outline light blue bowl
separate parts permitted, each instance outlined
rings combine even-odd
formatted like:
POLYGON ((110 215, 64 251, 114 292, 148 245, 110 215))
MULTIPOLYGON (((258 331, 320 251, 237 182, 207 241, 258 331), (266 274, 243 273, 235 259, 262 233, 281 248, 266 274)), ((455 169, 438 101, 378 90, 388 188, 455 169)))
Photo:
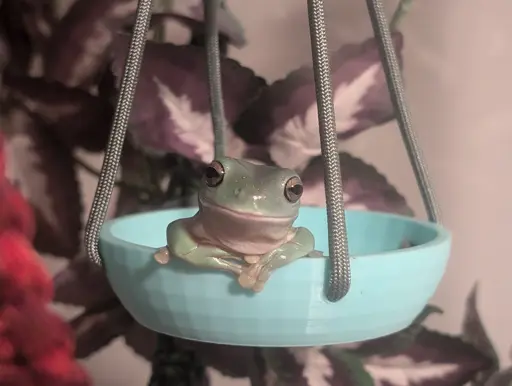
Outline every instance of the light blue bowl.
MULTIPOLYGON (((272 276, 262 293, 254 294, 241 289, 233 276, 223 272, 199 270, 178 258, 163 266, 154 261, 152 254, 155 248, 166 245, 166 225, 176 219, 193 216, 196 208, 150 212, 119 218, 106 223, 102 230, 100 241, 100 249, 107 275, 114 290, 123 304, 139 323, 158 332, 186 339, 232 345, 257 346, 312 346, 345 343, 366 340, 390 334, 407 327, 423 308, 434 293, 443 275, 449 256, 451 238, 448 232, 438 225, 399 216, 373 212, 347 211, 349 248, 352 258, 352 286, 347 296, 337 303, 329 303, 324 297, 328 260, 321 258, 304 258, 278 270, 272 276), (417 246, 399 249, 405 239, 417 246)), ((316 237, 316 249, 328 253, 326 213, 324 208, 302 207, 296 225, 308 227, 316 237)))

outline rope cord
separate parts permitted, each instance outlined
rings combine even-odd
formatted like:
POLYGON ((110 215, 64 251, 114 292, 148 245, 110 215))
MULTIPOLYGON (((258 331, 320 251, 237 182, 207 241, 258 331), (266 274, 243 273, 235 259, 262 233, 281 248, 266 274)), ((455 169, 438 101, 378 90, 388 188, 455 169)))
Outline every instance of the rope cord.
POLYGON ((338 144, 331 75, 323 0, 308 0, 308 11, 315 83, 321 146, 324 168, 327 215, 329 239, 329 255, 331 259, 331 267, 326 296, 329 301, 334 302, 339 300, 347 294, 350 288, 351 278, 344 207, 341 169, 338 151, 338 144))
POLYGON ((400 67, 398 62, 383 6, 382 0, 367 0, 367 6, 372 26, 380 52, 382 64, 386 78, 391 99, 396 113, 396 117, 402 137, 426 210, 429 220, 433 222, 440 222, 440 215, 434 192, 429 179, 426 165, 424 161, 411 123, 410 114, 407 106, 400 67))
POLYGON ((215 159, 223 157, 225 152, 224 125, 224 104, 222 90, 219 41, 218 22, 218 13, 222 0, 203 0, 206 29, 206 49, 210 107, 214 136, 214 155, 215 159))
POLYGON ((113 190, 131 112, 146 41, 146 36, 149 26, 151 15, 152 0, 139 0, 136 13, 136 19, 122 78, 119 95, 113 122, 113 127, 108 142, 98 183, 86 228, 85 239, 85 244, 88 255, 92 261, 99 265, 102 263, 98 247, 101 228, 104 222, 113 190))

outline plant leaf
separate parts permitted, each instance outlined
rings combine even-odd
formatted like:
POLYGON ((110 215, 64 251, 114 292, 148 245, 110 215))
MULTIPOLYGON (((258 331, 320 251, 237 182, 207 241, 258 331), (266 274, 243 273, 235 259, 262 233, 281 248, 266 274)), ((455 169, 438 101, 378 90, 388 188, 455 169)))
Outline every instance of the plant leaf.
POLYGON ((94 96, 83 90, 69 88, 57 82, 48 82, 43 79, 20 76, 4 76, 4 85, 9 89, 9 96, 19 102, 35 116, 42 120, 51 131, 63 142, 70 147, 81 147, 90 151, 101 151, 105 148, 110 131, 111 119, 113 115, 113 108, 109 101, 94 96))
MULTIPOLYGON (((243 28, 241 24, 229 9, 225 1, 222 1, 218 14, 218 26, 220 34, 226 36, 233 45, 241 49, 246 44, 246 40, 243 28)), ((173 5, 173 12, 179 20, 190 26, 193 30, 199 30, 201 24, 204 31, 204 8, 201 0, 189 0, 187 1, 176 1, 173 5), (195 22, 195 27, 192 23, 195 22)))
MULTIPOLYGON (((362 160, 353 156, 348 153, 343 152, 339 154, 342 171, 345 206, 346 209, 361 209, 393 213, 409 216, 413 214, 412 209, 408 206, 404 197, 387 181, 386 177, 381 174, 372 166, 366 163, 362 160)), ((304 186, 304 193, 301 199, 302 205, 325 206, 325 194, 323 165, 321 157, 316 157, 310 163, 304 171, 301 176, 304 186)))
POLYGON ((136 354, 144 358, 149 361, 151 361, 156 349, 157 345, 157 333, 146 328, 138 323, 135 320, 133 324, 124 335, 125 342, 136 354))
POLYGON ((473 379, 476 374, 492 366, 492 362, 471 345, 466 343, 459 338, 442 334, 425 329, 419 333, 413 345, 407 350, 397 355, 374 355, 364 359, 365 367, 374 379, 375 385, 398 386, 428 386, 432 385, 441 386, 463 385, 473 379))
POLYGON ((66 267, 54 276, 54 301, 60 303, 71 305, 84 307, 88 309, 96 307, 101 304, 117 299, 102 269, 92 262, 83 255, 71 260, 66 267))
POLYGON ((512 367, 508 368, 493 374, 485 383, 485 386, 511 386, 512 384, 512 367))
POLYGON ((236 378, 244 378, 249 377, 254 361, 255 355, 254 348, 250 347, 232 346, 212 344, 208 343, 176 339, 176 346, 184 350, 194 352, 195 355, 205 366, 213 368, 225 376, 236 378))
MULTIPOLYGON (((178 46, 168 43, 148 42, 146 48, 130 123, 130 131, 136 144, 147 150, 159 153, 178 153, 190 159, 209 163, 213 157, 213 132, 209 109, 209 100, 207 84, 207 71, 203 48, 192 46, 178 46)), ((238 156, 244 151, 245 145, 229 128, 232 123, 247 106, 252 98, 265 86, 265 81, 257 76, 250 70, 231 59, 223 58, 222 63, 222 78, 226 123, 226 148, 230 156, 238 156)), ((119 81, 122 74, 128 43, 127 36, 121 35, 114 46, 113 72, 119 81)))
POLYGON ((43 60, 45 79, 53 81, 57 81, 70 87, 79 87, 84 88, 91 85, 97 79, 99 70, 103 69, 108 58, 108 51, 114 38, 114 34, 122 28, 133 17, 137 4, 137 0, 77 0, 71 7, 55 28, 48 42, 46 51, 43 60))
POLYGON ((473 345, 477 349, 489 358, 492 362, 492 366, 485 372, 478 375, 475 381, 479 384, 484 384, 492 374, 496 372, 500 368, 499 358, 490 339, 487 334, 478 311, 477 304, 477 295, 478 287, 476 283, 470 293, 466 301, 466 306, 462 329, 463 331, 462 336, 463 340, 473 345))
POLYGON ((23 112, 18 112, 13 113, 6 143, 6 151, 8 162, 8 169, 7 174, 33 208, 36 220, 36 235, 34 241, 34 246, 39 252, 59 256, 74 257, 80 248, 82 223, 81 216, 82 209, 80 192, 71 151, 47 134, 45 126, 37 125, 33 119, 23 112))
POLYGON ((75 354, 77 358, 82 359, 87 357, 106 346, 114 339, 124 334, 133 323, 133 319, 120 303, 114 303, 96 310, 92 309, 85 312, 71 321, 70 324, 75 333, 76 346, 76 350, 75 354))
POLYGON ((443 312, 437 306, 427 305, 424 309, 415 319, 410 326, 394 334, 371 340, 359 343, 354 349, 347 349, 342 345, 337 345, 327 348, 331 352, 338 352, 340 351, 349 352, 363 357, 375 355, 396 355, 401 353, 410 348, 414 343, 417 337, 425 328, 421 326, 429 316, 435 313, 441 314, 443 312))
POLYGON ((335 356, 331 351, 324 349, 325 356, 331 358, 331 362, 337 364, 338 371, 334 373, 339 376, 339 380, 332 379, 332 384, 337 385, 349 385, 351 384, 359 386, 374 386, 374 380, 366 370, 362 361, 357 355, 346 351, 338 351, 335 356))
MULTIPOLYGON (((244 113, 235 125, 235 131, 250 144, 268 144, 271 157, 279 166, 299 169, 303 167, 309 158, 321 155, 315 87, 312 67, 304 67, 290 73, 285 79, 276 82, 266 89, 244 113)), ((339 140, 350 138, 364 130, 391 120, 394 114, 377 47, 374 38, 361 43, 344 46, 334 54, 331 60, 332 66, 333 94, 336 113, 336 122, 339 140)), ((397 53, 400 55, 403 44, 402 34, 395 33, 393 37, 397 53)))
MULTIPOLYGON (((268 383, 277 386, 321 386, 314 383, 310 383, 308 377, 309 374, 305 374, 305 365, 297 360, 297 356, 303 353, 298 350, 310 350, 309 348, 299 349, 273 348, 262 348, 263 355, 267 368, 267 378, 274 380, 268 383)), ((305 357, 303 363, 307 361, 305 357)))

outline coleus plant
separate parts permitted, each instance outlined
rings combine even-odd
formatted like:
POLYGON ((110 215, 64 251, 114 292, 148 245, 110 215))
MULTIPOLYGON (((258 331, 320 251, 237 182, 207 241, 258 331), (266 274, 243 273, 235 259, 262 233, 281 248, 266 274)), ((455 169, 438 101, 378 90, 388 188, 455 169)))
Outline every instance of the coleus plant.
MULTIPOLYGON (((0 49, 3 54, 3 112, 10 119, 5 127, 10 176, 33 207, 37 222, 35 245, 40 252, 69 259, 67 267, 54 278, 56 302, 84 307, 84 312, 69 322, 76 335, 76 356, 85 359, 120 336, 139 356, 153 361, 154 369, 151 385, 204 383, 208 374, 215 371, 233 378, 250 378, 253 384, 296 385, 460 385, 468 381, 495 386, 511 379, 510 369, 497 374, 498 360, 476 313, 475 293, 470 297, 465 325, 460 336, 447 336, 424 328, 421 323, 438 308, 428 306, 409 329, 391 336, 351 346, 298 349, 267 349, 239 348, 187 342, 159 336, 159 349, 153 356, 158 335, 137 324, 116 298, 103 273, 85 258, 81 244, 83 206, 76 172, 81 168, 97 173, 77 158, 76 150, 102 153, 108 139, 116 92, 127 51, 128 37, 123 33, 133 23, 136 0, 76 0, 63 15, 56 14, 52 0, 2 0, 1 7, 0 49), (37 69, 37 58, 44 65, 37 69)), ((115 215, 191 203, 203 165, 213 158, 213 136, 209 112, 205 57, 201 25, 202 11, 199 0, 191 1, 155 16, 154 29, 171 17, 191 27, 192 34, 189 44, 181 45, 151 41, 147 46, 119 178, 115 215)), ((226 57, 222 58, 222 78, 226 112, 227 154, 296 169, 300 172, 305 186, 304 205, 325 205, 313 76, 310 65, 292 71, 283 79, 270 84, 242 64, 226 57)), ((353 136, 392 120, 393 112, 374 39, 344 46, 332 54, 333 85, 340 147, 353 136)), ((341 150, 346 207, 413 215, 405 199, 375 167, 341 150)), ((221 31, 223 44, 244 44, 243 35, 224 4, 221 31)), ((393 38, 398 54, 403 50, 403 36, 395 31, 393 38)))

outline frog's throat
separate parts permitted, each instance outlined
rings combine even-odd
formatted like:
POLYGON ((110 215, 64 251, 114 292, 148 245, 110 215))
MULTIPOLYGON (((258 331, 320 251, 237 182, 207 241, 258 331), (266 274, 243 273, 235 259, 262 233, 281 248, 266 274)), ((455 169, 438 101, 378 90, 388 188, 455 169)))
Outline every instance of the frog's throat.
POLYGON ((199 199, 199 205, 200 211, 204 208, 211 212, 217 212, 221 215, 228 216, 240 220, 262 221, 263 222, 282 223, 284 224, 289 223, 293 223, 299 215, 291 216, 270 216, 262 214, 253 213, 245 212, 241 212, 215 204, 209 202, 205 200, 199 199))

